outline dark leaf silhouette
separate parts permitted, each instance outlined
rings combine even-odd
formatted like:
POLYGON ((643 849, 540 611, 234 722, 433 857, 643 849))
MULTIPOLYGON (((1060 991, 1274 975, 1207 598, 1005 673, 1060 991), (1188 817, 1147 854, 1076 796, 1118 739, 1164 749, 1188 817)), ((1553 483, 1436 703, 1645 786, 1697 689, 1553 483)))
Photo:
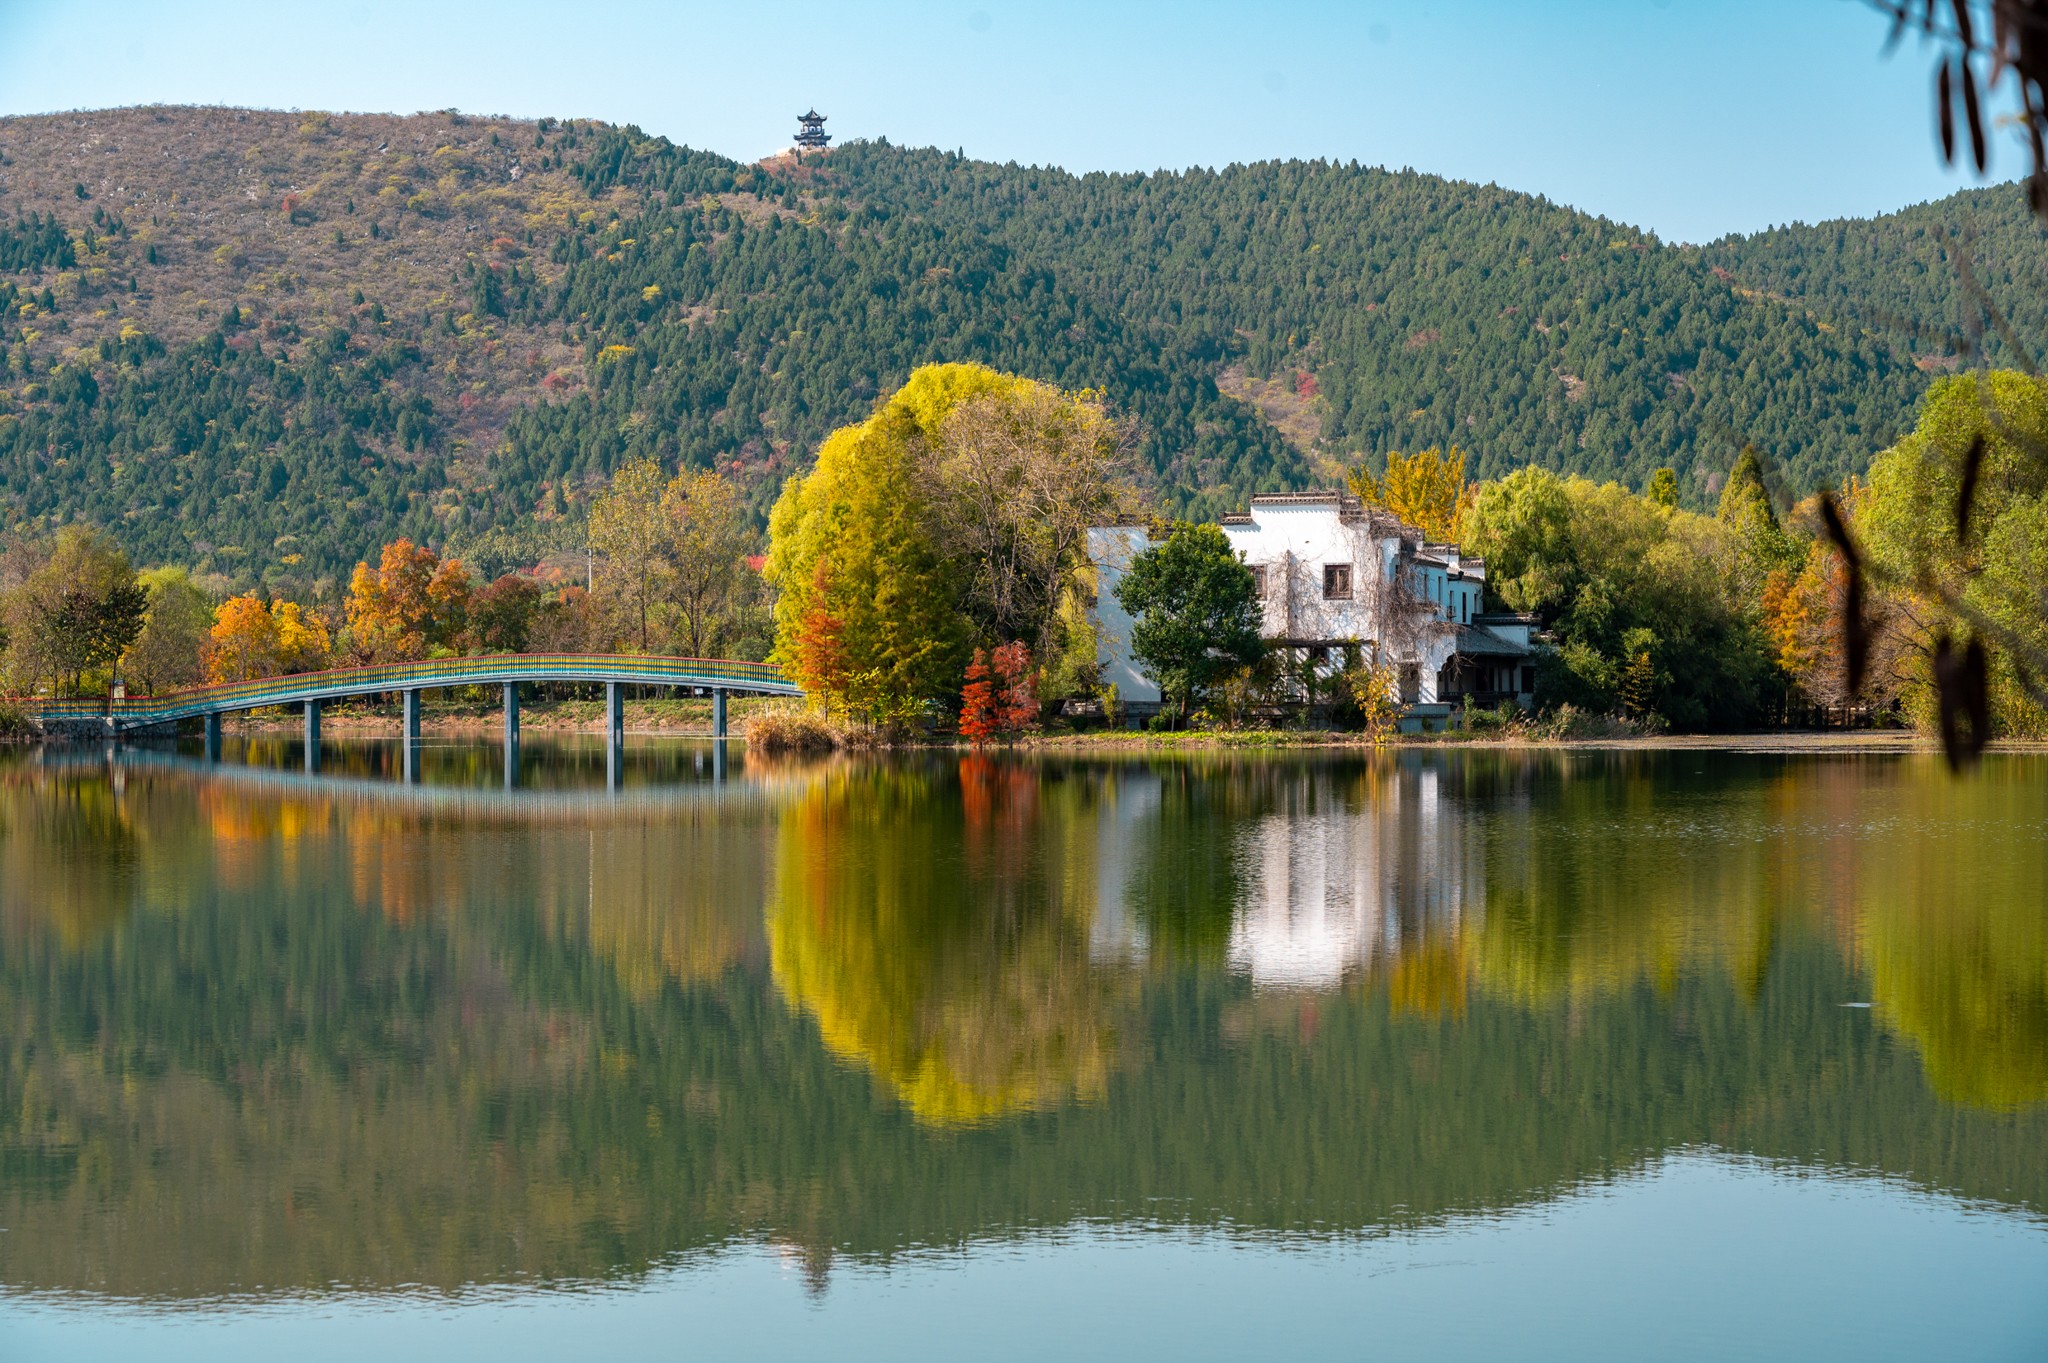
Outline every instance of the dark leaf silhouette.
POLYGON ((1962 93, 1966 118, 1970 134, 1973 158, 1977 169, 1981 174, 1987 167, 1987 146, 1974 73, 1966 62, 1958 62, 1961 71, 1962 93))
POLYGON ((1954 159, 1954 136, 1952 79, 1950 66, 1945 62, 1938 68, 1936 97, 1941 145, 1944 161, 1952 163, 1954 159))
POLYGON ((1865 587, 1861 556, 1850 536, 1835 496, 1829 491, 1821 496, 1821 511, 1826 531, 1845 564, 1845 586, 1842 613, 1843 646, 1846 693, 1852 698, 1861 692, 1869 654, 1869 635, 1864 605, 1865 587))
POLYGON ((1936 639, 1933 652, 1933 666, 1939 701, 1939 723, 1944 752, 1952 771, 1960 772, 1975 764, 1988 741, 1990 732, 1988 663, 1982 642, 1974 639, 1960 649, 1945 632, 1936 639))
POLYGON ((1955 512, 1958 542, 1967 541, 1972 509, 1981 471, 1985 448, 1985 438, 1979 433, 1972 441, 1965 454, 1955 512))

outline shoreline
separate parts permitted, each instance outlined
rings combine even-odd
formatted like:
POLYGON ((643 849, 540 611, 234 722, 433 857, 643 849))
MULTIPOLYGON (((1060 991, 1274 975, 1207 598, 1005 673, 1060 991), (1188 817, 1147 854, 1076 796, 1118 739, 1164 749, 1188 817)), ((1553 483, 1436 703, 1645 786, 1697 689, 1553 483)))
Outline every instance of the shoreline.
MULTIPOLYGON (((1757 753, 1940 753, 1939 739, 1908 730, 1805 731, 1770 730, 1744 733, 1569 738, 1432 735, 1402 735, 1378 747, 1382 751, 1451 750, 1696 751, 1757 753)), ((1226 730, 1168 732, 1106 731, 1035 734, 1011 742, 985 745, 981 752, 1049 755, 1375 751, 1375 745, 1361 733, 1341 731, 1226 730)), ((628 701, 625 706, 626 736, 712 739, 708 701, 628 701)), ((524 735, 603 735, 606 725, 601 701, 569 701, 521 708, 521 730, 524 735)), ((495 706, 422 715, 424 737, 492 737, 501 732, 502 718, 495 706)), ((322 715, 323 734, 337 738, 398 738, 403 719, 394 706, 387 714, 329 710, 322 715)), ((291 736, 303 723, 297 712, 233 716, 223 725, 226 733, 247 736, 291 736)), ((843 751, 976 751, 973 745, 959 739, 936 739, 888 747, 852 747, 843 751)), ((1994 740, 1988 752, 2048 752, 2048 740, 1994 740)), ((731 740, 744 743, 744 720, 756 707, 734 705, 731 740)))

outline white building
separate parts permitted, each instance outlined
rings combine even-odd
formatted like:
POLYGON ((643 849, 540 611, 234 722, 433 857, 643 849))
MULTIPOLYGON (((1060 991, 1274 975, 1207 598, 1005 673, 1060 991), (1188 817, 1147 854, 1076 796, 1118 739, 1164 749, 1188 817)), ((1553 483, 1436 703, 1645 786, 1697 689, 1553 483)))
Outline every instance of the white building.
MULTIPOLYGON (((1483 613, 1485 564, 1450 544, 1427 544, 1419 532, 1382 510, 1335 491, 1254 496, 1246 513, 1224 517, 1220 527, 1258 580, 1268 647, 1286 651, 1320 672, 1337 670, 1358 659, 1387 662, 1399 669, 1401 698, 1413 724, 1431 726, 1469 695, 1478 703, 1529 702, 1534 685, 1529 617, 1483 613)), ((1089 549, 1098 573, 1098 659, 1127 702, 1157 702, 1159 690, 1128 655, 1131 620, 1114 600, 1114 586, 1132 557, 1150 542, 1141 528, 1109 527, 1090 531, 1089 549)))
POLYGON ((1155 709, 1162 699, 1159 687, 1131 657, 1129 645, 1133 620, 1116 599, 1115 590, 1134 556, 1147 548, 1151 542, 1145 528, 1134 526, 1092 527, 1088 532, 1087 548, 1096 577, 1093 613, 1097 634, 1097 656, 1104 684, 1113 684, 1123 705, 1155 709))

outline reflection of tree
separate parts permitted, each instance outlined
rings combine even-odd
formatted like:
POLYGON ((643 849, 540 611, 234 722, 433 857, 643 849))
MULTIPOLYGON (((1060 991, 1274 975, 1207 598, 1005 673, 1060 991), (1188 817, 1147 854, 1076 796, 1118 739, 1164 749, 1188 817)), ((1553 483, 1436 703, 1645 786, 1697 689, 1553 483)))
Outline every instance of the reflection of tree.
POLYGON ((1755 994, 1787 894, 1785 849, 1769 836, 1783 815, 1767 806, 1768 785, 1761 776, 1734 773, 1703 783, 1654 758, 1595 753, 1560 763, 1522 799, 1492 808, 1482 835, 1487 851, 1485 923, 1477 954, 1480 982, 1491 992, 1537 1007, 1555 999, 1582 1000, 1650 981, 1667 990, 1680 976, 1707 966, 1735 967, 1748 993, 1755 994))
POLYGON ((1100 1095, 1109 1076, 1116 1032, 1114 985, 1088 958, 1088 929, 1095 888, 1089 866, 1093 825, 1080 817, 1078 787, 1040 789, 1034 770, 973 757, 961 762, 957 792, 939 773, 886 768, 840 769, 784 814, 768 929, 775 976, 787 999, 813 1016, 832 1051, 870 1067, 921 1119, 938 1124, 963 1123, 1100 1095))
POLYGON ((2048 827, 2048 794, 2025 758, 1991 763, 1972 780, 1913 783, 1898 801, 1904 836, 1873 840, 1863 887, 1862 942, 1868 953, 1873 994, 1885 1018, 1918 1046, 1933 1090, 1947 1100, 2002 1111, 2048 1102, 2048 898, 2048 847, 2037 834, 2048 827), (2019 829, 2036 830, 2033 838, 2015 838, 2019 829))
POLYGON ((33 926, 50 925, 71 945, 91 940, 119 920, 133 904, 140 855, 139 838, 118 794, 100 773, 46 775, 14 765, 0 781, 0 925, 11 937, 33 926))
MULTIPOLYGON (((1998 1203, 2048 1211, 2048 1104, 2007 1115, 1951 1106, 1928 1083, 1971 1104, 2037 1093, 2041 943, 2025 919, 2028 865, 1979 874, 1970 865, 2043 823, 2043 795, 1994 762, 1976 786, 1925 790, 1893 763, 1736 764, 1641 798, 1654 761, 1477 753, 1421 757, 1484 857, 1488 898, 1526 910, 1511 924, 1467 916, 1452 936, 1419 919, 1344 991, 1256 990, 1216 954, 1107 971, 1085 925, 1126 883, 1111 855, 1143 841, 1162 764, 977 765, 956 801, 951 768, 790 778, 787 815, 752 802, 638 814, 624 807, 512 825, 368 800, 249 790, 211 805, 212 775, 0 767, 0 1285, 162 1297, 616 1277, 746 1239, 783 1243, 808 1266, 1113 1218, 1315 1236, 1525 1203, 1687 1145, 1881 1172, 1998 1203), (880 1076, 930 1069, 967 1090, 1049 1110, 978 1130, 939 1129, 818 1043, 811 997, 767 980, 754 910, 772 886, 779 933, 880 1076), (1612 842, 1633 824, 1682 876, 1703 874, 1715 841, 1756 843, 1699 893, 1630 905, 1650 864, 1612 842), (125 870, 106 880, 99 835, 65 809, 120 810, 125 870), (1502 901, 1519 857, 1578 868, 1502 901), (880 967, 867 983, 830 962, 843 945, 880 967), (1504 997, 1490 971, 1541 987, 1504 997), (1982 1076, 1950 1069, 2002 1047, 1982 1076), (358 884, 352 867, 381 858, 393 867, 358 884), (1459 1013, 1455 984, 1485 950, 1459 1013), (1533 924, 1579 936, 1552 950, 1533 924)), ((1253 762, 1208 795, 1219 837, 1281 815, 1393 817, 1399 802, 1350 763, 1253 762)), ((1200 841, 1194 819, 1144 856, 1169 894, 1173 849, 1200 841)), ((1425 803, 1411 799, 1393 826, 1426 830, 1425 803)))
POLYGON ((1539 796, 1491 815, 1485 925, 1478 957, 1481 982, 1491 991, 1536 1007, 1553 998, 1584 1000, 1650 981, 1667 992, 1680 977, 1721 970, 1750 998, 1759 994, 1788 922, 1837 937, 1846 953, 1864 952, 1880 1016, 1919 1048, 1933 1090, 1948 1100, 2001 1111, 2048 1101, 2048 918, 2041 909, 2048 853, 2037 832, 2048 825, 2048 791, 2027 759, 1992 766, 1970 781, 1951 781, 1893 759, 1811 762, 1776 771, 1727 759, 1698 759, 1737 767, 1705 781, 1689 780, 1668 762, 1593 756, 1606 772, 1541 783, 1539 796))
POLYGON ((637 996, 651 995, 667 979, 687 984, 714 980, 740 961, 760 933, 760 917, 769 867, 762 821, 712 809, 682 813, 655 835, 645 828, 619 827, 591 830, 587 933, 591 945, 613 965, 626 987, 637 996))

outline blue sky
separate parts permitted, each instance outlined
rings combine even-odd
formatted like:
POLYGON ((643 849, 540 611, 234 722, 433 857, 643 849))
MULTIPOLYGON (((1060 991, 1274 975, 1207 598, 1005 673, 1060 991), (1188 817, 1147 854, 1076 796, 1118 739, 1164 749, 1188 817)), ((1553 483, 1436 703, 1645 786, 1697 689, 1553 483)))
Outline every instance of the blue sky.
MULTIPOLYGON (((814 103, 834 134, 958 148, 982 158, 1123 171, 1313 155, 1412 168, 1534 192, 1680 240, 1898 208, 1971 183, 1940 165, 1929 115, 1930 61, 1912 42, 1883 58, 1884 20, 1859 0, 1271 0, 1264 3, 940 2, 566 3, 174 0, 0 0, 0 114, 157 102, 594 117, 631 123, 689 144, 752 159, 788 143, 794 114, 814 103)), ((2002 145, 1992 171, 2018 174, 2018 149, 2002 145)))

